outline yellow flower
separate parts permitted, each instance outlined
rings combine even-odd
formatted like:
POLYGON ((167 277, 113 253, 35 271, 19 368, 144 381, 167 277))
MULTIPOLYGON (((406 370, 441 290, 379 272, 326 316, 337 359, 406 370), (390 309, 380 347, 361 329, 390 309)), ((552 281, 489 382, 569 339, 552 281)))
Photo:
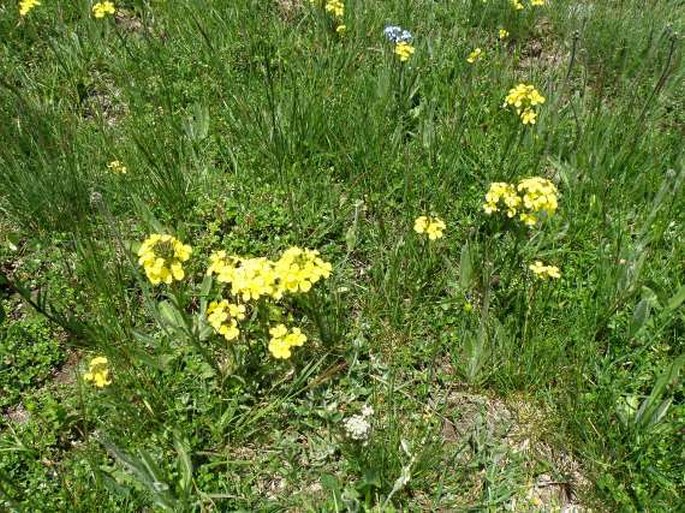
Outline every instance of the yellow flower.
POLYGON ((529 124, 535 124, 536 122, 537 113, 532 109, 530 108, 525 108, 521 114, 521 120, 524 125, 529 124))
POLYGON ((278 283, 277 289, 273 295, 275 299, 279 299, 286 292, 291 293, 308 292, 314 284, 322 278, 327 279, 330 275, 332 268, 331 264, 325 261, 319 257, 319 252, 315 250, 303 249, 296 247, 291 247, 284 252, 279 260, 274 265, 278 283))
POLYGON ((394 52, 398 57, 401 62, 405 62, 409 60, 409 58, 415 53, 415 49, 410 43, 403 41, 399 41, 395 46, 394 52))
POLYGON ((341 19, 344 15, 344 3, 339 0, 328 0, 325 5, 325 11, 331 13, 336 17, 341 19))
POLYGON ((513 218, 518 215, 520 221, 529 227, 535 226, 539 219, 539 215, 543 214, 549 217, 554 214, 558 206, 558 192, 555 185, 547 179, 539 177, 533 177, 520 180, 516 186, 503 182, 493 182, 485 196, 485 201, 483 208, 486 214, 490 215, 500 210, 500 206, 506 207, 506 214, 508 218, 513 218))
POLYGON ((125 174, 127 173, 127 169, 120 161, 116 160, 113 161, 106 165, 113 173, 118 174, 125 174))
POLYGON ((526 226, 531 227, 536 225, 538 220, 536 216, 533 214, 525 213, 521 213, 520 215, 520 219, 526 226))
POLYGON ((514 8, 514 9, 519 10, 523 10, 524 8, 524 6, 521 0, 510 0, 510 2, 514 8))
POLYGON ((161 283, 171 284, 173 280, 180 281, 184 279, 185 274, 182 263, 188 260, 192 252, 192 248, 188 245, 184 244, 177 239, 169 235, 156 234, 152 234, 143 242, 137 254, 139 258, 138 262, 144 269, 147 277, 154 286, 161 283))
POLYGON ((532 212, 544 212, 548 215, 553 215, 558 207, 557 188, 552 182, 544 178, 538 177, 534 177, 520 180, 517 186, 517 191, 523 194, 523 203, 526 209, 532 212))
POLYGON ((268 347, 268 349, 275 358, 280 359, 288 359, 291 355, 291 347, 301 347, 307 339, 306 337, 299 328, 293 328, 289 334, 286 326, 282 324, 279 324, 269 330, 271 337, 268 347))
POLYGON ((481 59, 483 53, 481 48, 477 48, 470 52, 466 60, 470 63, 472 64, 481 59))
POLYGON ((516 215, 516 211, 519 207, 521 203, 521 199, 519 198, 513 185, 503 182, 493 182, 490 186, 488 191, 485 196, 486 203, 482 206, 486 214, 490 215, 495 212, 499 211, 499 204, 501 200, 507 208, 507 216, 511 218, 516 215))
POLYGON ((347 28, 346 25, 342 24, 340 25, 338 25, 335 30, 338 35, 343 36, 346 32, 347 28))
POLYGON ((24 16, 29 13, 32 9, 41 4, 40 0, 21 0, 19 3, 19 12, 20 16, 24 16))
POLYGON ((430 240, 434 240, 443 237, 443 233, 446 228, 445 223, 438 217, 419 216, 415 221, 414 226, 414 231, 420 234, 427 234, 430 240))
POLYGON ((545 0, 530 0, 531 6, 544 6, 545 4, 545 0))
POLYGON ((253 258, 243 258, 236 256, 228 257, 224 251, 214 253, 210 258, 210 265, 207 272, 208 276, 216 273, 219 283, 231 283, 231 293, 242 298, 244 302, 258 299, 263 296, 269 296, 277 300, 282 298, 285 293, 293 293, 308 292, 317 281, 329 278, 333 266, 319 257, 319 251, 295 247, 291 247, 284 252, 278 261, 274 262, 263 257, 253 258))
POLYGON ((505 29, 504 28, 500 28, 498 31, 498 36, 500 40, 504 40, 505 39, 509 36, 509 32, 505 29))
POLYGON ((559 279, 561 275, 559 268, 555 266, 549 266, 545 265, 539 260, 529 265, 529 269, 535 274, 538 279, 546 280, 549 278, 555 279, 559 279))
POLYGON ((523 124, 535 124, 537 116, 537 112, 532 108, 544 103, 545 99, 537 90, 533 85, 528 85, 524 83, 520 83, 509 91, 505 99, 504 107, 510 106, 514 108, 519 116, 523 124))
POLYGON ((103 2, 98 2, 92 6, 92 11, 95 18, 104 18, 107 14, 111 15, 115 14, 115 7, 112 1, 105 1, 103 2))
POLYGON ((217 333, 223 336, 228 341, 236 339, 240 333, 238 326, 237 321, 245 319, 246 306, 242 305, 229 303, 226 299, 219 302, 213 301, 207 306, 207 318, 209 323, 217 333))
POLYGON ((111 384, 111 380, 109 377, 108 360, 104 357, 94 357, 89 364, 89 371, 84 374, 84 380, 93 383, 96 387, 101 388, 111 384))

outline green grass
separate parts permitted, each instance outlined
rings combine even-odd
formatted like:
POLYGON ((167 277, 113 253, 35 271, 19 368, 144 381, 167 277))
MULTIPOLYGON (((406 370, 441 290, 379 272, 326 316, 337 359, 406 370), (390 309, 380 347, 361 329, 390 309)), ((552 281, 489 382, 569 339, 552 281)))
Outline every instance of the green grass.
POLYGON ((574 502, 597 511, 676 511, 682 504, 683 479, 685 282, 684 120, 685 70, 681 51, 685 2, 591 1, 555 0, 517 13, 506 0, 345 2, 345 36, 336 35, 331 15, 306 1, 212 2, 116 1, 117 17, 92 18, 89 2, 44 2, 22 18, 14 4, 0 6, 0 319, 0 509, 36 511, 552 511, 574 502), (290 245, 318 249, 334 271, 306 294, 253 306, 238 341, 226 342, 205 321, 206 303, 219 297, 221 286, 204 278, 211 252, 275 258, 290 245), (557 214, 530 230, 482 210, 489 184, 534 176, 549 178, 560 191, 557 214), (170 233, 194 248, 181 283, 153 286, 137 264, 136 250, 149 233, 170 233), (523 126, 512 109, 501 107, 509 90, 520 82, 532 84, 546 97, 535 126, 523 126), (284 362, 268 354, 269 325, 300 326, 309 340, 284 362), (407 63, 400 63, 382 32, 389 23, 411 30, 416 51, 407 63), (342 423, 367 405, 374 408, 367 445, 347 437, 342 423), (113 384, 100 390, 83 379, 91 358, 107 356, 113 384), (445 236, 432 242, 412 230, 416 217, 435 214, 446 222, 445 236), (536 281, 527 267, 537 259, 561 268, 561 280, 536 281), (478 46, 484 59, 471 65, 465 59, 478 46), (128 169, 117 175, 106 166, 117 159, 128 169), (507 41, 497 39, 500 26, 511 32, 507 41))

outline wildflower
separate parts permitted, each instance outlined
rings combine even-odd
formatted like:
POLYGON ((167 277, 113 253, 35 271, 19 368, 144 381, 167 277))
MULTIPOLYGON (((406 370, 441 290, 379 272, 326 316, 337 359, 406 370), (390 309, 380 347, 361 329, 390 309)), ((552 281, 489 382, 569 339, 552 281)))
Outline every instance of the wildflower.
POLYGON ((466 60, 470 63, 472 64, 476 62, 477 61, 481 60, 482 56, 483 53, 481 48, 477 48, 470 52, 466 60))
POLYGON ((41 1, 37 0, 21 0, 19 3, 19 12, 20 16, 26 16, 31 10, 37 6, 41 5, 41 1))
POLYGON ((92 359, 89 364, 89 371, 84 374, 84 380, 93 383, 96 387, 101 388, 111 384, 111 379, 109 379, 109 375, 108 362, 107 358, 100 356, 92 359))
POLYGON ((530 0, 531 6, 544 6, 545 4, 545 0, 530 0))
POLYGON ((107 164, 108 169, 110 169, 113 173, 118 174, 126 174, 127 172, 127 168, 120 161, 116 160, 115 160, 107 164))
POLYGON ((415 53, 415 48, 409 43, 403 41, 399 41, 395 46, 394 52, 398 57, 401 62, 405 62, 409 60, 409 58, 415 53))
POLYGON ((299 328, 292 328, 289 333, 285 325, 279 324, 269 330, 271 337, 268 347, 269 350, 274 357, 278 359, 288 359, 291 355, 291 347, 301 347, 307 339, 306 337, 299 328))
POLYGON ((219 302, 213 301, 208 305, 207 312, 207 318, 209 323, 217 333, 223 336, 228 341, 233 340, 239 336, 240 332, 238 326, 237 321, 245 319, 245 315, 246 309, 244 305, 229 303, 226 299, 219 302))
POLYGON ((555 185, 547 179, 539 177, 533 177, 520 180, 516 186, 503 182, 493 182, 485 196, 485 202, 482 207, 487 215, 500 211, 500 207, 505 207, 507 218, 513 218, 517 216, 521 222, 530 227, 534 226, 538 222, 540 214, 550 216, 554 214, 558 206, 558 192, 555 185))
POLYGON ((325 11, 331 13, 336 17, 341 19, 344 15, 344 3, 339 0, 328 0, 325 5, 325 11))
POLYGON ((170 235, 152 234, 143 242, 138 252, 139 264, 144 268, 146 275, 152 284, 156 285, 162 282, 169 284, 174 280, 181 281, 185 276, 185 274, 182 263, 188 260, 192 252, 192 248, 188 245, 186 245, 170 235))
POLYGON ((112 1, 105 1, 103 2, 98 2, 92 6, 92 11, 95 18, 103 18, 107 15, 113 15, 115 12, 115 7, 112 1))
POLYGON ((349 437, 354 440, 360 441, 364 441, 368 440, 371 430, 371 424, 369 420, 374 412, 373 408, 366 405, 362 409, 360 414, 350 416, 343 421, 343 425, 349 437))
POLYGON ((272 294, 277 300, 285 292, 293 293, 302 292, 308 292, 314 284, 322 278, 327 279, 330 275, 332 268, 331 264, 322 260, 319 256, 319 252, 315 250, 303 249, 296 247, 291 247, 285 251, 281 257, 275 264, 275 270, 279 283, 278 289, 272 294))
POLYGON ((559 279, 561 275, 558 267, 554 266, 549 266, 545 265, 539 260, 529 265, 529 269, 535 274, 538 279, 546 280, 549 278, 555 279, 559 279))
POLYGON ((275 295, 277 277, 274 271, 274 263, 263 257, 253 258, 244 258, 236 256, 227 257, 223 250, 210 256, 210 264, 207 274, 217 273, 217 280, 222 283, 231 283, 231 291, 233 295, 241 297, 244 302, 258 299, 263 296, 275 295))
POLYGON ((446 226, 444 222, 438 217, 419 216, 415 221, 414 226, 414 231, 419 234, 426 233, 431 241, 443 237, 446 226))
POLYGON ((403 42, 406 43, 411 43, 413 39, 412 34, 407 30, 403 29, 399 26, 387 25, 384 30, 384 33, 389 42, 396 44, 403 42))
POLYGON ((498 31, 498 36, 500 40, 503 40, 507 38, 510 34, 506 29, 502 28, 501 27, 498 31))
POLYGON ((524 207, 530 212, 538 213, 543 212, 549 216, 553 215, 558 208, 557 188, 552 182, 544 178, 538 177, 532 177, 520 181, 517 186, 517 191, 523 195, 522 199, 524 207))
POLYGON ((346 25, 342 24, 340 25, 338 25, 335 30, 338 35, 342 36, 346 33, 347 29, 346 25))
POLYGON ((521 114, 521 120, 524 125, 531 124, 535 124, 536 122, 537 113, 532 109, 530 108, 525 108, 521 114))
POLYGON ((537 112, 532 108, 544 103, 545 99, 537 90, 533 85, 529 85, 521 83, 510 89, 505 99, 504 107, 513 106, 520 118, 523 124, 535 124, 537 116, 537 112))
POLYGON ((514 8, 514 9, 519 10, 523 10, 524 8, 524 6, 521 0, 510 0, 510 2, 514 8))
POLYGON ((253 258, 243 258, 236 256, 227 256, 225 251, 220 251, 211 255, 207 275, 216 274, 218 282, 231 284, 231 293, 242 298, 245 302, 258 299, 263 296, 268 296, 278 300, 286 293, 308 292, 314 284, 323 278, 327 279, 330 275, 332 268, 331 264, 320 258, 318 251, 296 247, 291 247, 283 253, 280 259, 274 262, 263 257, 253 258))
POLYGON ((510 219, 515 216, 521 203, 521 199, 517 194, 514 186, 504 182, 495 182, 491 184, 485 198, 486 202, 483 206, 485 213, 489 215, 500 210, 498 204, 502 202, 507 209, 507 215, 510 219))

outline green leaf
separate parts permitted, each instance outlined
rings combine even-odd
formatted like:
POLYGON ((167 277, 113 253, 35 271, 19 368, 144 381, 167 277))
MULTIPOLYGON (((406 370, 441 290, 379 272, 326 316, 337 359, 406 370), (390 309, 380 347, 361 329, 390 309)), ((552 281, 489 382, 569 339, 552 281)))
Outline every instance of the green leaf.
POLYGON ((211 275, 205 275, 202 282, 201 286, 200 295, 202 297, 207 297, 210 293, 213 282, 213 279, 211 275))
POLYGON ((651 302, 647 299, 643 299, 638 302, 634 310, 632 321, 630 327, 630 333, 632 337, 645 325, 649 318, 650 314, 651 302))
POLYGON ((179 433, 175 433, 174 442, 178 456, 177 461, 179 476, 179 481, 180 489, 187 494, 190 490, 192 482, 192 475, 193 471, 192 462, 189 454, 190 450, 190 446, 187 439, 182 439, 179 433))
POLYGON ((675 311, 685 300, 685 285, 683 285, 669 301, 667 305, 667 310, 670 312, 675 311))
POLYGON ((460 266, 459 270, 460 274, 459 278, 459 282, 462 289, 467 290, 472 280, 473 274, 472 256, 469 242, 467 240, 462 248, 460 258, 460 266))
POLYGON ((635 416, 635 424, 639 427, 644 429, 653 427, 662 420, 671 404, 672 398, 668 398, 661 400, 669 384, 679 379, 680 372, 685 364, 685 355, 681 355, 659 375, 649 396, 644 400, 635 416))

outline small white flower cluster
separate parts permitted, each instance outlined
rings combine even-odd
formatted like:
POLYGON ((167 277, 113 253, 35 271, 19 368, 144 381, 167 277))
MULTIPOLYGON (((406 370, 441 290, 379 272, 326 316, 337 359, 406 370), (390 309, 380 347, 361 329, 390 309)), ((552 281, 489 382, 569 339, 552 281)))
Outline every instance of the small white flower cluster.
POLYGON ((361 441, 365 441, 368 439, 371 429, 371 425, 368 419, 373 415, 374 411, 373 408, 365 405, 361 410, 361 414, 352 416, 347 418, 343 421, 344 427, 349 437, 354 440, 361 441))

